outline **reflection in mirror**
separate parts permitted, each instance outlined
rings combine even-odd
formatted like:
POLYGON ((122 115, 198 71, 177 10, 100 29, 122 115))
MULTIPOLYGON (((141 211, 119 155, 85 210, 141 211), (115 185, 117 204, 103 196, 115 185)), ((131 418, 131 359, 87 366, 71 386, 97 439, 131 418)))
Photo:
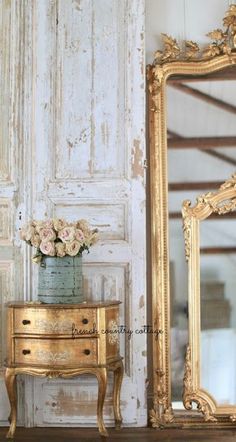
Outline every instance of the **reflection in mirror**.
MULTIPOLYGON (((208 192, 218 188, 220 183, 235 172, 236 164, 236 127, 235 123, 236 109, 236 76, 235 68, 226 70, 204 77, 171 76, 167 83, 167 109, 169 208, 169 237, 170 271, 171 336, 172 394, 173 408, 182 409, 182 393, 184 370, 184 363, 188 334, 187 301, 188 297, 187 278, 187 267, 185 259, 182 225, 181 208, 183 200, 188 199, 194 202, 199 194, 208 192)), ((236 254, 225 255, 205 253, 202 257, 202 273, 203 277, 202 298, 202 332, 207 343, 210 324, 204 322, 210 305, 207 296, 209 297, 212 290, 216 296, 217 291, 226 291, 225 283, 226 273, 220 278, 217 266, 215 276, 211 263, 216 262, 220 263, 222 259, 230 261, 231 265, 227 270, 232 269, 236 254), (215 281, 219 286, 215 288, 209 284, 215 281), (212 280, 210 276, 210 268, 212 268, 212 280)), ((221 230, 225 230, 225 236, 230 238, 228 227, 233 221, 235 214, 226 215, 225 222, 213 220, 214 215, 208 220, 203 223, 211 238, 215 237, 212 232, 218 232, 219 239, 221 230)), ((227 284, 227 290, 224 294, 221 304, 225 312, 225 322, 223 328, 223 317, 221 330, 230 328, 236 319, 236 303, 235 312, 230 310, 233 306, 232 295, 227 284)), ((202 368, 203 385, 207 388, 207 382, 212 382, 212 377, 205 362, 202 368)), ((213 350, 212 359, 208 364, 214 365, 217 354, 213 350)), ((202 247, 210 247, 204 233, 203 237, 206 242, 202 247)), ((231 400, 222 396, 220 400, 231 400)), ((223 242, 215 245, 223 247, 223 242)), ((205 349, 209 344, 204 344, 205 349)))
POLYGON ((236 256, 236 232, 235 228, 236 212, 231 213, 219 216, 213 220, 209 218, 200 223, 200 278, 201 284, 200 288, 201 304, 201 332, 200 336, 201 362, 200 383, 202 388, 206 390, 216 401, 220 405, 236 405, 236 307, 235 284, 236 256))

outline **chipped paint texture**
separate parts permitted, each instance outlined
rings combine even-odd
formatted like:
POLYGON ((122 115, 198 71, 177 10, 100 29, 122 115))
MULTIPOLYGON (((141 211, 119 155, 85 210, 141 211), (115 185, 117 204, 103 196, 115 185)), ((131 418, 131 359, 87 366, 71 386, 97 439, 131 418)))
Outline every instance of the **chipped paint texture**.
POLYGON ((145 299, 143 294, 139 299, 139 309, 142 309, 143 308, 145 304, 145 299))
MULTIPOLYGON (((21 223, 20 218, 25 217, 26 201, 24 189, 25 183, 24 157, 23 144, 28 147, 25 123, 27 119, 23 104, 26 100, 23 82, 20 76, 25 62, 25 57, 29 55, 30 45, 22 52, 22 45, 24 28, 31 15, 28 11, 27 20, 24 16, 24 8, 21 2, 14 0, 1 0, 0 5, 0 92, 1 96, 0 151, 0 395, 1 399, 0 416, 0 425, 7 425, 9 410, 9 403, 6 397, 3 366, 6 355, 6 303, 15 299, 23 298, 24 291, 22 274, 23 264, 23 248, 19 242, 18 233, 21 223)), ((22 393, 22 384, 19 380, 18 386, 21 397, 19 401, 19 422, 22 423, 23 408, 22 393)), ((26 78, 29 72, 25 67, 26 78)), ((29 1, 25 0, 25 8, 29 1)), ((28 44, 27 37, 24 41, 28 44)))
MULTIPOLYGON (((99 227, 100 241, 88 255, 84 255, 84 290, 88 299, 118 299, 122 301, 120 322, 132 329, 141 328, 145 321, 146 278, 145 265, 145 179, 143 167, 144 151, 145 94, 143 86, 145 80, 143 27, 144 23, 144 0, 23 0, 2 0, 0 8, 4 11, 6 23, 0 44, 3 48, 5 78, 1 79, 3 91, 10 89, 11 101, 7 104, 4 119, 4 136, 8 143, 1 144, 0 182, 17 179, 6 202, 0 192, 0 217, 4 215, 11 220, 17 204, 22 205, 23 219, 62 216, 72 221, 78 218, 87 218, 93 227, 99 227), (20 189, 13 204, 13 194, 19 182, 20 189), (23 115, 24 130, 14 131, 22 122, 23 115), (23 178, 16 174, 17 168, 22 170, 23 178), (16 65, 9 67, 9 60, 13 60, 16 65), (24 90, 23 100, 18 96, 24 90), (8 133, 7 120, 12 132, 8 133), (11 30, 14 23, 15 31, 11 30)), ((27 400, 25 411, 27 424, 42 425, 96 424, 95 406, 97 391, 96 379, 86 377, 79 380, 57 380, 33 379, 27 380, 27 400), (30 396, 32 382, 34 393, 30 396), (82 406, 87 397, 86 407, 82 406)), ((138 357, 146 348, 146 337, 135 335, 130 341, 125 334, 121 339, 121 352, 125 359, 125 374, 122 390, 122 411, 124 423, 141 426, 147 423, 145 380, 146 359, 138 357)), ((27 296, 36 299, 37 289, 37 267, 31 267, 29 250, 24 275, 27 296)), ((5 224, 0 232, 0 241, 9 241, 13 230, 5 224)), ((107 423, 113 422, 112 409, 108 393, 105 415, 107 423)))
POLYGON ((133 178, 143 177, 144 173, 143 154, 143 152, 140 140, 135 139, 133 143, 132 156, 132 174, 133 178))

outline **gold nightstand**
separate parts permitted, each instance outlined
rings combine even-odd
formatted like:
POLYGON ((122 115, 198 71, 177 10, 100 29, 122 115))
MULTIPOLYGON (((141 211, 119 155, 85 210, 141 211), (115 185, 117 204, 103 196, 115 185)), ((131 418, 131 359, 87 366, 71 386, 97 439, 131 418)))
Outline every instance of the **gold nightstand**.
POLYGON ((19 302, 8 304, 8 312, 7 355, 5 380, 11 407, 9 420, 11 424, 6 438, 13 438, 16 427, 17 404, 16 387, 16 374, 23 374, 38 376, 69 378, 84 374, 92 374, 96 376, 98 381, 98 391, 97 414, 99 433, 104 436, 108 436, 103 419, 103 407, 107 383, 107 372, 111 369, 114 373, 113 404, 116 428, 120 428, 122 420, 120 410, 120 393, 123 374, 123 363, 119 353, 119 333, 117 333, 119 320, 119 301, 76 304, 36 304, 19 302))

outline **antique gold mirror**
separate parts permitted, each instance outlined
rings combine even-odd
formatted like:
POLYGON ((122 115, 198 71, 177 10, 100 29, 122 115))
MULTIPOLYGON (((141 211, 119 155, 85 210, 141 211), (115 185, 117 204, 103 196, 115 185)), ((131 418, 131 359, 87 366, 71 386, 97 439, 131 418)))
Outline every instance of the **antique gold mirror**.
MULTIPOLYGON (((209 192, 215 189, 229 176, 234 173, 236 164, 236 127, 235 123, 236 105, 236 5, 231 5, 223 21, 223 30, 218 29, 207 34, 212 41, 207 47, 200 50, 197 44, 191 41, 186 41, 182 50, 174 38, 163 34, 164 50, 156 52, 154 62, 147 69, 149 95, 148 99, 149 117, 151 213, 152 325, 154 330, 159 329, 158 340, 153 333, 152 345, 153 383, 153 406, 150 412, 150 419, 153 427, 190 424, 214 424, 214 412, 199 413, 197 406, 190 411, 185 394, 183 404, 182 395, 184 378, 186 391, 186 372, 184 377, 184 364, 188 340, 188 274, 185 260, 181 210, 182 202, 187 199, 193 201, 200 192, 209 192)), ((223 418, 223 425, 232 425, 233 420, 223 418)), ((205 252, 203 264, 213 255, 205 252)), ((195 402, 203 411, 204 403, 195 402)), ((187 354, 188 359, 190 354, 188 349, 187 354)))
POLYGON ((186 408, 191 409, 194 401, 207 422, 216 422, 220 419, 236 422, 236 387, 235 383, 236 375, 236 337, 235 312, 236 308, 235 287, 236 244, 235 223, 236 197, 236 173, 215 192, 210 192, 197 198, 197 204, 191 208, 191 202, 187 199, 183 204, 183 210, 186 257, 189 269, 188 283, 189 291, 189 343, 186 354, 183 401, 186 408))

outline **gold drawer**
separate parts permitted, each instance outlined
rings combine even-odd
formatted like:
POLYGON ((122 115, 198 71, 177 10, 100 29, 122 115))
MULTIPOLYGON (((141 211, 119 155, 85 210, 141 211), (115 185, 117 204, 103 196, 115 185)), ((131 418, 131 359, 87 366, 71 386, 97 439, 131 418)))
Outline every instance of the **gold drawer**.
POLYGON ((73 327, 85 334, 87 330, 89 335, 92 335, 91 330, 98 328, 97 327, 96 309, 89 308, 77 309, 66 309, 66 310, 54 308, 37 308, 33 307, 31 308, 24 308, 14 309, 14 318, 13 333, 26 334, 33 334, 46 335, 44 334, 54 335, 63 334, 72 336, 73 327))
POLYGON ((50 366, 84 366, 98 363, 97 362, 98 348, 98 338, 58 339, 54 339, 14 338, 14 354, 15 364, 50 366))

